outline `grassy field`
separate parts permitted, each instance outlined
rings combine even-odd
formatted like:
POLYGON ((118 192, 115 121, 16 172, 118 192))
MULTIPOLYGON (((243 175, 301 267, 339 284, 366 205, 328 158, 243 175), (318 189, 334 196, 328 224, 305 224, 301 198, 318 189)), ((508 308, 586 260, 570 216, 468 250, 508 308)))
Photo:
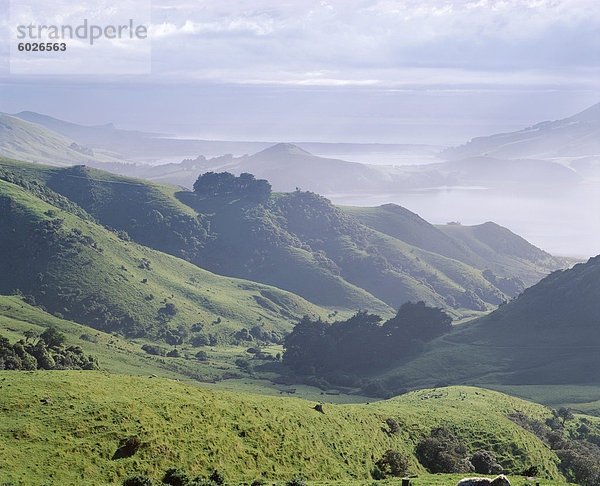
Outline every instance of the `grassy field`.
POLYGON ((544 407, 491 391, 468 387, 456 387, 415 392, 390 400, 366 404, 344 405, 324 404, 324 414, 313 409, 316 401, 213 391, 166 379, 117 375, 100 372, 57 371, 20 372, 0 371, 0 461, 1 481, 23 484, 112 484, 133 473, 145 473, 157 479, 168 467, 177 466, 194 475, 220 470, 233 482, 250 481, 259 477, 280 482, 301 474, 312 481, 335 481, 344 485, 355 479, 367 481, 374 462, 390 447, 411 456, 412 473, 420 475, 413 484, 452 484, 456 477, 441 479, 439 483, 424 483, 423 470, 413 455, 415 444, 433 427, 443 425, 455 431, 473 452, 481 447, 493 450, 509 473, 519 471, 532 464, 538 465, 546 477, 560 481, 554 454, 537 438, 504 417, 518 408, 532 417, 544 418, 550 414, 544 407), (132 457, 118 459, 113 456, 124 440, 136 435, 144 444, 132 457), (386 432, 385 420, 394 417, 400 425, 400 432, 394 436, 386 432))

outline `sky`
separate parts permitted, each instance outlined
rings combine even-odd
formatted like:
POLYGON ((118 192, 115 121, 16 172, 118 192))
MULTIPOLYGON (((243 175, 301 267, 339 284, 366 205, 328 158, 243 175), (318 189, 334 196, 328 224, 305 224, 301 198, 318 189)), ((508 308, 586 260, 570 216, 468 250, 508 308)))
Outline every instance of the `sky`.
POLYGON ((85 124, 114 122, 118 126, 203 138, 281 141, 346 141, 459 145, 476 136, 518 129, 544 120, 564 118, 600 101, 600 8, 596 0, 413 0, 277 1, 259 0, 183 1, 161 0, 94 1, 89 4, 79 1, 0 0, 0 12, 5 12, 0 25, 8 41, 0 52, 0 111, 12 113, 27 109, 85 124), (93 47, 80 40, 70 41, 67 55, 46 59, 7 50, 6 45, 15 46, 15 25, 21 23, 79 25, 83 16, 101 25, 131 17, 148 26, 149 38, 137 42, 101 40, 93 47))

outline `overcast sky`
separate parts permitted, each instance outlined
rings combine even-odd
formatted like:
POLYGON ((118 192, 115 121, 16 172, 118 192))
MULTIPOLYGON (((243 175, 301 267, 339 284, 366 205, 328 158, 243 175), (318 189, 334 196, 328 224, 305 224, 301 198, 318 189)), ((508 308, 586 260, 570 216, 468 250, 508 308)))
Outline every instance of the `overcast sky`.
MULTIPOLYGON (((461 143, 474 136, 518 128, 547 119, 556 119, 575 113, 600 100, 600 9, 597 0, 569 0, 361 1, 277 1, 258 0, 182 1, 154 0, 151 9, 151 72, 140 74, 106 74, 114 64, 101 55, 83 54, 77 62, 90 75, 25 75, 8 73, 8 52, 4 50, 1 76, 0 111, 13 112, 29 109, 84 123, 115 122, 118 126, 221 139, 371 141, 409 143, 461 143)), ((38 2, 36 22, 76 21, 83 14, 72 8, 82 2, 38 2)), ((110 45, 121 61, 136 52, 122 43, 110 45)), ((7 17, 2 20, 6 36, 13 26, 7 17)), ((110 9, 95 9, 99 23, 110 9)), ((14 5, 35 4, 36 0, 14 0, 14 5)), ((0 0, 1 12, 8 12, 6 0, 0 0)), ((141 55, 148 44, 139 44, 141 55)))

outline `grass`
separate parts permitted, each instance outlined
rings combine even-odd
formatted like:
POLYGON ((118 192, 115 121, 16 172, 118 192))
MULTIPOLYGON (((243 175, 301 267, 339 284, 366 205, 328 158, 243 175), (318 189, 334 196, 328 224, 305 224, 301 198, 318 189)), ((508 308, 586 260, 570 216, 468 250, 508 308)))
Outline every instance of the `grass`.
POLYGON ((7 293, 19 288, 26 293, 31 293, 50 310, 101 330, 117 330, 130 334, 135 327, 144 329, 151 335, 166 329, 189 328, 196 323, 202 323, 204 334, 212 334, 218 339, 226 340, 236 330, 261 325, 267 330, 285 331, 290 329, 294 320, 306 314, 325 317, 331 312, 314 305, 299 297, 276 288, 239 279, 218 276, 175 257, 126 241, 99 225, 44 202, 19 186, 0 180, 0 194, 11 200, 11 217, 2 220, 3 231, 11 233, 13 237, 0 246, 3 255, 11 255, 0 262, 4 277, 0 279, 0 289, 7 293), (90 238, 96 246, 78 244, 65 250, 44 241, 41 252, 35 245, 37 228, 46 221, 62 219, 62 227, 57 233, 58 241, 66 241, 76 231, 90 238), (174 304, 178 312, 171 316, 161 313, 167 303, 174 304), (38 274, 42 275, 43 285, 36 279, 38 274), (105 315, 99 314, 98 308, 104 308, 105 315), (112 324, 106 313, 113 317, 112 324), (37 258, 31 253, 37 252, 37 258))
MULTIPOLYGON (((424 472, 412 455, 415 443, 434 426, 444 425, 453 429, 468 445, 471 452, 482 447, 495 451, 505 468, 516 472, 532 464, 540 466, 547 477, 561 480, 554 454, 534 436, 503 417, 517 407, 534 417, 548 417, 549 411, 543 407, 491 391, 468 387, 455 387, 411 393, 391 400, 366 404, 344 405, 324 404, 324 414, 314 410, 315 401, 209 390, 166 379, 118 375, 101 372, 55 371, 21 372, 0 371, 0 409, 3 419, 0 423, 0 480, 20 484, 113 484, 134 473, 144 473, 158 479, 168 467, 179 466, 191 474, 207 474, 216 468, 232 481, 250 481, 259 477, 280 482, 301 474, 312 481, 335 481, 345 485, 356 479, 368 481, 371 467, 387 448, 394 448, 411 456, 412 472, 420 476, 412 484, 420 484, 424 472), (128 458, 112 459, 121 442, 134 434, 144 442, 139 452, 128 458), (398 435, 389 435, 385 430, 386 417, 396 417, 401 429, 398 435)), ((443 484, 454 484, 445 477, 443 484)))
MULTIPOLYGON (((366 309, 386 316, 406 301, 424 300, 431 305, 443 307, 457 319, 490 310, 508 296, 482 276, 482 270, 487 267, 481 255, 403 208, 337 208, 328 201, 310 193, 274 193, 268 208, 255 207, 241 200, 219 197, 203 199, 188 191, 178 191, 171 186, 115 175, 92 169, 55 168, 1 159, 0 164, 29 181, 37 180, 81 206, 101 223, 127 232, 138 243, 182 258, 217 273, 256 281, 290 291, 320 306, 348 310, 366 309)), ((496 275, 519 276, 529 281, 560 265, 549 256, 545 261, 528 261, 533 246, 524 241, 517 249, 526 253, 504 254, 496 253, 492 268, 496 275)))

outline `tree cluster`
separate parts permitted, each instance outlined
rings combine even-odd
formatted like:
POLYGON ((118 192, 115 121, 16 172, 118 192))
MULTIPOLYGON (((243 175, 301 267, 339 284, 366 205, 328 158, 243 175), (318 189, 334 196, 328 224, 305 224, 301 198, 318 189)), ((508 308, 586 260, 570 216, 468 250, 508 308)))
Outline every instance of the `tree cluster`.
POLYGON ((395 317, 381 324, 381 317, 361 311, 345 321, 338 321, 330 324, 321 320, 312 320, 307 317, 303 318, 285 339, 283 362, 299 374, 320 376, 334 371, 340 372, 363 373, 390 365, 421 352, 425 343, 451 330, 451 318, 440 309, 427 306, 422 302, 402 304, 395 317))
POLYGON ((256 202, 263 203, 269 200, 271 193, 271 186, 267 180, 259 179, 255 179, 254 175, 247 173, 242 173, 239 177, 227 172, 218 173, 212 172, 208 172, 199 176, 193 186, 194 191, 201 196, 233 196, 244 197, 256 202))
POLYGON ((549 418, 544 422, 530 418, 522 413, 511 414, 506 417, 525 429, 533 433, 544 442, 553 450, 560 460, 559 468, 569 481, 585 486, 595 486, 600 484, 600 435, 597 425, 596 427, 584 418, 578 428, 569 432, 565 430, 566 421, 573 420, 574 416, 570 409, 563 407, 553 411, 553 417, 549 418))
POLYGON ((49 327, 39 337, 35 331, 27 331, 24 338, 12 345, 7 338, 0 336, 0 370, 36 370, 40 369, 53 370, 77 369, 88 370, 100 369, 96 358, 85 354, 79 346, 65 346, 66 340, 65 336, 54 328, 49 327))

